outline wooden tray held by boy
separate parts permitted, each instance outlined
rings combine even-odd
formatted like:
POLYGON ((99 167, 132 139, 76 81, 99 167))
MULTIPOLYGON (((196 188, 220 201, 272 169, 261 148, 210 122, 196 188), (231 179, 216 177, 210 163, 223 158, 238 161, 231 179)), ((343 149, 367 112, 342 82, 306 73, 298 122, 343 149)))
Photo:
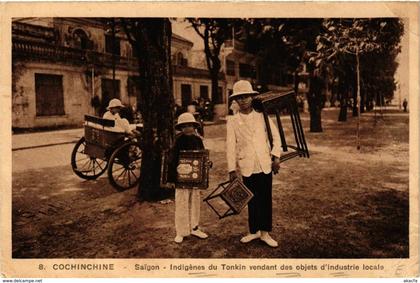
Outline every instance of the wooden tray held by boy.
POLYGON ((168 182, 167 178, 169 165, 167 155, 165 153, 162 159, 161 174, 161 187, 171 187, 190 189, 207 189, 209 182, 209 170, 212 166, 212 163, 209 159, 209 150, 181 150, 179 154, 179 160, 177 168, 176 180, 174 185, 168 182))

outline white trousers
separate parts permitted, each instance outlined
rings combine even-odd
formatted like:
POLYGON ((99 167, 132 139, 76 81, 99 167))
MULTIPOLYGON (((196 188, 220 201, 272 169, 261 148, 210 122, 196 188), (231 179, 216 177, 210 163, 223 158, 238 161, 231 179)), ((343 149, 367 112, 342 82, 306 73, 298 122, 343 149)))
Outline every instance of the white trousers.
POLYGON ((199 223, 200 213, 201 191, 197 189, 176 189, 175 196, 175 223, 176 235, 184 237, 190 235, 192 229, 198 226, 199 223))

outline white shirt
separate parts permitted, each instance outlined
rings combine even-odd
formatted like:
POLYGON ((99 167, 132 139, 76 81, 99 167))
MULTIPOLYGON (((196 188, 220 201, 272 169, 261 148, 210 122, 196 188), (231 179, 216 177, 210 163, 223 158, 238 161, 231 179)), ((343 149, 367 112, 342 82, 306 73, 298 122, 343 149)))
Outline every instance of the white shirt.
POLYGON ((279 132, 276 126, 272 120, 268 118, 273 138, 273 144, 272 149, 269 141, 265 122, 263 114, 253 111, 246 115, 238 113, 232 116, 228 117, 226 128, 227 130, 226 149, 228 168, 229 172, 236 170, 236 161, 238 164, 242 175, 247 177, 255 173, 263 172, 267 174, 271 172, 271 167, 272 163, 271 156, 281 157, 281 144, 279 132))
POLYGON ((103 118, 106 119, 115 121, 115 128, 118 128, 125 132, 130 133, 131 131, 129 123, 127 119, 122 119, 118 113, 113 114, 111 111, 108 111, 104 113, 103 118))
MULTIPOLYGON (((253 122, 252 112, 245 114, 238 112, 239 113, 239 117, 246 126, 246 129, 250 130, 243 133, 246 139, 246 140, 252 144, 253 134, 251 130, 254 127, 253 122)), ((252 155, 251 155, 254 160, 254 166, 252 174, 253 173, 254 174, 263 172, 259 159, 256 152, 255 147, 252 147, 252 155)))

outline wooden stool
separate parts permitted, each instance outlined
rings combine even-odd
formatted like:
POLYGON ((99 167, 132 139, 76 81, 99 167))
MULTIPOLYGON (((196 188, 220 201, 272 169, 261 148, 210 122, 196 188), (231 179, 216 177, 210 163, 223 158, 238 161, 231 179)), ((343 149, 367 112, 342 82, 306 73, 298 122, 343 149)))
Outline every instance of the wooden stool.
POLYGON ((231 181, 224 182, 218 185, 216 189, 209 194, 203 201, 207 203, 211 208, 219 217, 221 219, 232 215, 239 214, 244 207, 249 203, 253 196, 252 192, 237 178, 231 181), (221 209, 216 209, 218 208, 210 202, 217 198, 221 199, 227 207, 227 210, 223 212, 221 209))

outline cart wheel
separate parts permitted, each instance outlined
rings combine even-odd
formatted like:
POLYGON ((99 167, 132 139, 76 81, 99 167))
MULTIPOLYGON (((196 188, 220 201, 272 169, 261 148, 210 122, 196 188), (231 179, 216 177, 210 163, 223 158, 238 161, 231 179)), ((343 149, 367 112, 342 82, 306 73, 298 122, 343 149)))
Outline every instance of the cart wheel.
POLYGON ((88 155, 84 153, 85 148, 86 144, 84 136, 76 144, 72 152, 71 157, 71 162, 72 168, 75 174, 81 178, 89 180, 93 180, 99 177, 106 170, 107 166, 107 161, 100 159, 95 158, 88 155))
POLYGON ((117 148, 112 154, 109 160, 108 173, 109 181, 117 190, 122 191, 131 188, 135 186, 139 183, 140 176, 140 172, 142 160, 142 151, 138 142, 133 141, 124 144, 117 148))

